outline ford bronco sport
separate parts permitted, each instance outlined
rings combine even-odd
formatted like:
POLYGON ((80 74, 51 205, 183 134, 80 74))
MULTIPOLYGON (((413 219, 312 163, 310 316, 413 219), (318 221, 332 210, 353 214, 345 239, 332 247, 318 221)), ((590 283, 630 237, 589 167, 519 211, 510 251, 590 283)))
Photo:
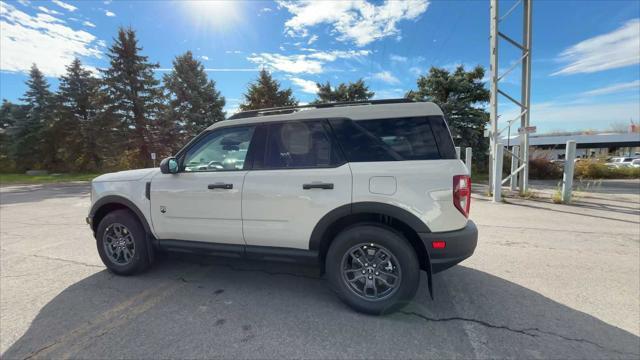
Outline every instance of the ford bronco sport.
POLYGON ((410 302, 418 288, 421 269, 426 272, 430 292, 432 275, 458 263, 473 254, 477 241, 477 230, 469 215, 471 184, 466 167, 456 156, 454 145, 442 112, 434 103, 387 100, 278 108, 242 112, 211 126, 191 141, 174 156, 164 159, 158 169, 141 169, 101 175, 92 181, 92 205, 87 221, 93 230, 99 254, 105 265, 115 274, 128 275, 142 271, 150 265, 156 251, 167 250, 189 251, 201 254, 223 254, 268 260, 287 260, 318 264, 341 299, 358 311, 376 314, 393 311, 410 302))

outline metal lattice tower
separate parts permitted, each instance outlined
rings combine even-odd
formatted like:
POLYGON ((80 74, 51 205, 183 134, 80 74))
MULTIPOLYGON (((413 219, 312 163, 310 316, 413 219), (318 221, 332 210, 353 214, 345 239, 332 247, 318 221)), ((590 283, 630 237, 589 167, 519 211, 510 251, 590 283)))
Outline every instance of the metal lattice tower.
POLYGON ((532 23, 531 18, 532 0, 519 0, 503 15, 499 16, 499 0, 490 0, 490 73, 491 77, 490 100, 490 121, 491 127, 489 131, 490 143, 490 157, 489 182, 494 201, 500 201, 501 197, 500 187, 513 177, 517 179, 519 174, 519 187, 521 195, 528 190, 528 181, 529 133, 531 68, 532 23), (523 7, 523 36, 521 44, 498 30, 500 22, 510 15, 519 6, 523 7), (521 58, 516 62, 501 75, 498 70, 499 52, 499 37, 521 50, 521 58), (500 145, 500 135, 506 130, 510 129, 512 124, 520 118, 520 129, 525 129, 520 135, 520 153, 516 154, 508 149, 496 148, 500 145), (520 64, 522 73, 520 102, 499 88, 500 81, 520 64), (499 128, 498 102, 499 94, 517 105, 520 109, 520 114, 516 117, 507 121, 503 128, 499 128), (503 149, 516 163, 515 170, 506 178, 502 180, 502 155, 503 149), (495 178, 499 178, 499 183, 495 178))

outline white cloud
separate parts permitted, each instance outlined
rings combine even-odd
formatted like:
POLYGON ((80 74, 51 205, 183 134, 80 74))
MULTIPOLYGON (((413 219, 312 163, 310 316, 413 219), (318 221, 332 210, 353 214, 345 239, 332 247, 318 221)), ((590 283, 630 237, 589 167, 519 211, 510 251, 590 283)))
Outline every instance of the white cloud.
POLYGON ((390 60, 394 62, 407 62, 408 60, 408 58, 403 56, 393 54, 391 55, 390 56, 390 60))
POLYGON ((409 68, 409 72, 416 76, 424 74, 426 71, 427 70, 420 67, 416 66, 409 68))
POLYGON ((623 83, 619 83, 604 87, 584 92, 580 95, 587 96, 594 96, 603 95, 621 92, 629 90, 635 90, 640 89, 640 80, 635 80, 635 81, 623 83))
POLYGON ((315 34, 311 36, 307 42, 307 45, 311 45, 316 41, 317 41, 319 37, 315 34))
POLYGON ((0 42, 2 50, 0 57, 0 70, 11 72, 28 72, 31 64, 35 63, 46 76, 59 76, 65 72, 65 66, 72 62, 75 57, 88 57, 101 58, 101 52, 98 47, 98 41, 94 35, 83 30, 76 30, 63 24, 63 21, 49 15, 40 13, 35 16, 30 15, 17 9, 13 5, 0 1, 0 42))
POLYGON ((561 52, 557 60, 568 64, 558 71, 551 75, 565 75, 581 73, 591 73, 611 69, 632 65, 640 63, 640 19, 634 19, 627 22, 622 26, 614 31, 585 40, 574 45, 561 52))
POLYGON ((43 6, 38 6, 37 9, 47 14, 56 15, 62 15, 62 13, 58 12, 59 11, 49 9, 43 6))
POLYGON ((404 97, 405 92, 403 89, 399 88, 393 88, 391 89, 374 90, 375 96, 374 94, 374 99, 393 99, 400 98, 404 97))
POLYGON ((275 70, 290 73, 305 73, 316 74, 324 72, 322 67, 323 63, 322 61, 309 59, 304 55, 285 55, 274 53, 261 53, 259 54, 253 54, 246 59, 256 64, 269 67, 275 70))
POLYGON ((240 54, 243 52, 239 50, 226 50, 225 53, 228 54, 240 54))
MULTIPOLYGON (((204 68, 203 70, 206 72, 257 72, 261 69, 255 68, 204 68)), ((175 70, 172 68, 156 68, 158 69, 154 69, 154 71, 163 72, 169 72, 175 70)))
POLYGON ((396 84, 400 83, 399 79, 392 74, 388 71, 383 71, 373 74, 372 78, 385 82, 389 84, 396 84))
POLYGON ((201 59, 207 61, 209 60, 209 57, 205 55, 201 55, 203 56, 200 56, 201 59))
POLYGON ((326 51, 318 51, 311 49, 306 49, 312 52, 305 54, 296 54, 286 55, 275 53, 254 53, 246 59, 258 65, 269 67, 273 70, 296 74, 300 73, 317 74, 324 72, 323 66, 327 63, 335 61, 339 59, 352 59, 370 55, 370 50, 352 50, 344 51, 340 50, 326 51))
POLYGON ((115 13, 108 10, 106 10, 105 13, 106 16, 109 17, 115 17, 116 15, 115 13))
MULTIPOLYGON (((590 127, 607 127, 602 125, 623 121, 626 122, 632 119, 637 121, 640 117, 640 108, 636 101, 609 103, 596 103, 592 102, 581 104, 570 102, 555 102, 533 103, 531 110, 531 125, 542 125, 559 129, 567 129, 571 126, 574 129, 584 129, 590 127)), ((510 110, 501 115, 501 119, 512 119, 520 113, 519 109, 510 110)))
POLYGON ((290 79, 294 84, 300 88, 302 92, 308 93, 311 94, 316 94, 317 92, 317 87, 316 82, 309 80, 304 79, 295 77, 291 77, 290 79))
POLYGON ((96 26, 95 24, 89 21, 84 21, 82 24, 89 27, 95 28, 96 26))
POLYGON ((359 0, 343 1, 315 1, 309 0, 299 1, 280 0, 278 4, 288 10, 293 16, 285 22, 285 31, 287 35, 305 37, 309 35, 308 29, 314 26, 325 24, 332 26, 332 32, 337 35, 337 40, 353 42, 358 46, 364 46, 376 40, 393 35, 399 36, 399 31, 396 24, 403 20, 415 20, 427 10, 429 4, 428 0, 386 1, 380 5, 375 5, 366 1, 359 0))
POLYGON ((260 8, 260 12, 266 13, 267 12, 271 12, 274 10, 268 7, 266 7, 261 9, 260 8))
POLYGON ((77 8, 77 7, 59 0, 52 0, 54 4, 58 5, 60 7, 64 8, 64 9, 72 12, 78 9, 77 8))

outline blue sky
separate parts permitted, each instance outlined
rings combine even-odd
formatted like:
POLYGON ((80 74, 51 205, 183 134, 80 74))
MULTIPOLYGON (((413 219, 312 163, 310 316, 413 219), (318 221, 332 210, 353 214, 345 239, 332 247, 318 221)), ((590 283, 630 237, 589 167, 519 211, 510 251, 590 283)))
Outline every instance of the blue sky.
MULTIPOLYGON (((256 1, 246 2, 222 1, 24 1, 1 1, 0 28, 0 97, 17 102, 25 89, 25 74, 34 62, 47 74, 55 90, 57 77, 76 55, 88 66, 100 69, 108 64, 105 52, 120 26, 131 26, 136 30, 144 54, 160 65, 158 77, 170 68, 173 57, 190 50, 200 59, 226 99, 229 114, 236 110, 248 83, 255 78, 260 67, 267 67, 284 86, 292 88, 296 97, 302 102, 314 100, 315 82, 330 81, 335 84, 364 78, 379 99, 399 97, 415 86, 416 78, 432 65, 452 69, 459 63, 469 68, 478 64, 489 67, 489 0, 459 1, 393 1, 287 2, 256 1)), ((606 130, 614 123, 638 122, 640 115, 640 1, 533 1, 532 125, 538 125, 538 131, 594 129, 606 130)), ((501 31, 516 39, 521 39, 521 12, 519 8, 501 23, 501 31)), ((500 70, 505 71, 520 56, 514 48, 502 40, 500 70)), ((504 80, 504 89, 518 95, 519 85, 519 68, 504 80)), ((501 97, 499 111, 504 119, 517 115, 517 109, 501 97)), ((515 2, 501 0, 501 13, 505 13, 515 2)))

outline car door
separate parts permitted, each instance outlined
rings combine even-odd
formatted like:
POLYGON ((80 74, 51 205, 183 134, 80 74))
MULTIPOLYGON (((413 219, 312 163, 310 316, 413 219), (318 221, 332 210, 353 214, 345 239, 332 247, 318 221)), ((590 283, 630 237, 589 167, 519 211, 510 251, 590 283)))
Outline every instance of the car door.
POLYGON ((247 172, 244 161, 248 151, 255 127, 251 125, 219 128, 201 136, 178 157, 180 171, 175 174, 158 174, 152 180, 150 194, 152 221, 157 236, 161 239, 169 239, 245 245, 242 233, 241 200, 244 176, 247 172))
POLYGON ((297 121, 269 124, 263 153, 264 157, 255 156, 252 170, 246 175, 243 191, 243 228, 246 245, 308 249, 310 236, 315 226, 322 217, 330 211, 351 201, 351 173, 325 119, 324 120, 297 121))

